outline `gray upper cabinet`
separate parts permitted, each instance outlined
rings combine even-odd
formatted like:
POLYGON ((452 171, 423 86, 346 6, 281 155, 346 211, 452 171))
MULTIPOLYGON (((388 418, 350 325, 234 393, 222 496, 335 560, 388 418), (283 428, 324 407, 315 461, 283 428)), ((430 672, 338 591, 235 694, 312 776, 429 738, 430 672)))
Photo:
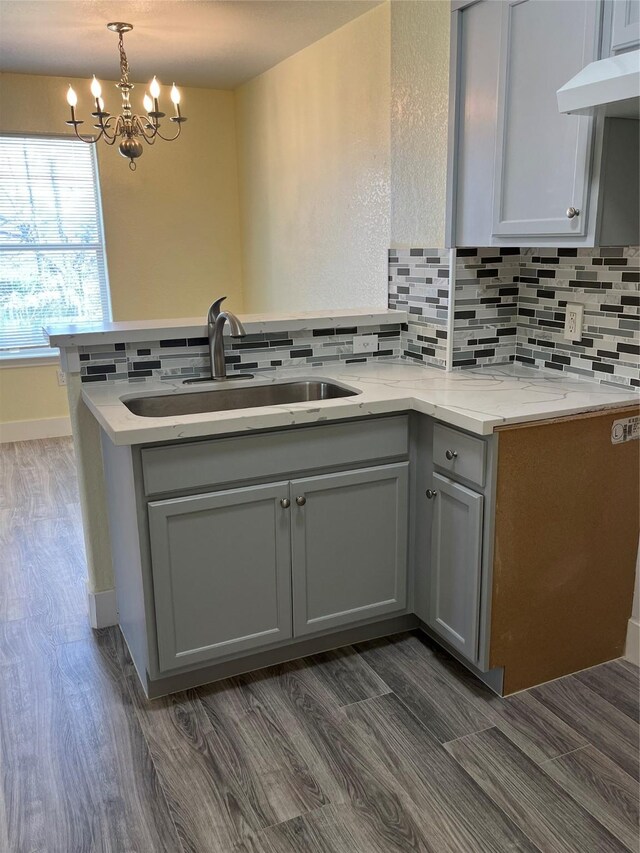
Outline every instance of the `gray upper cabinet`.
POLYGON ((587 64, 597 57, 599 3, 590 0, 507 0, 501 4, 500 41, 492 233, 494 237, 543 236, 582 236, 586 233, 590 156, 593 122, 592 117, 563 115, 558 110, 556 91, 587 64), (574 215, 567 213, 572 208, 579 212, 574 215))
POLYGON ((640 47, 640 0, 614 0, 612 14, 611 37, 611 52, 616 53, 640 47))
POLYGON ((407 609, 408 462, 334 474, 323 475, 292 481, 291 488, 294 633, 299 636, 390 614, 407 609))
POLYGON ((483 496, 434 472, 431 499, 433 508, 432 523, 430 582, 427 623, 432 630, 466 658, 475 663, 478 658, 482 548, 483 496))
MULTIPOLYGON (((455 246, 561 246, 636 245, 638 231, 637 150, 630 130, 599 115, 566 115, 559 112, 556 91, 599 56, 604 7, 600 0, 483 0, 467 3, 462 0, 452 6, 451 125, 448 179, 448 244, 455 246)), ((606 7, 607 22, 614 11, 625 39, 632 40, 638 3, 628 8, 627 0, 617 0, 615 7, 606 7)))
POLYGON ((149 503, 151 556, 159 661, 160 669, 166 671, 220 658, 289 638, 292 632, 290 567, 289 510, 282 507, 280 501, 289 497, 289 482, 282 482, 149 503))

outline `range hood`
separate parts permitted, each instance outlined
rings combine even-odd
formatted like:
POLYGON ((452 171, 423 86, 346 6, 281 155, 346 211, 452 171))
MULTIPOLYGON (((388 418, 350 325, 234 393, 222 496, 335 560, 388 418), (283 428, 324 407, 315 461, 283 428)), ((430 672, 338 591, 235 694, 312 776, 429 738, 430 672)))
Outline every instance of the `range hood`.
POLYGON ((594 62, 589 64, 557 91, 558 108, 561 113, 592 115, 596 109, 608 116, 626 118, 640 118, 640 50, 634 50, 594 62))

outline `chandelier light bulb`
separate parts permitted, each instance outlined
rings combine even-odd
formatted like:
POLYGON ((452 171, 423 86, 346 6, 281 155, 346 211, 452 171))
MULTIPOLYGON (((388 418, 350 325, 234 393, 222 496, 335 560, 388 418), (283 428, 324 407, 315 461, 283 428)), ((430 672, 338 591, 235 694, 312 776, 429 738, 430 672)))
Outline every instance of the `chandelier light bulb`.
POLYGON ((97 100, 100 111, 104 112, 104 101, 102 97, 98 97, 97 100))
POLYGON ((158 82, 155 76, 151 82, 149 89, 151 96, 155 99, 159 98, 160 92, 160 86, 158 82))
POLYGON ((143 103, 145 111, 149 114, 153 109, 153 104, 152 100, 146 92, 143 98, 143 103))
POLYGON ((69 84, 68 90, 66 95, 67 103, 72 107, 76 107, 78 99, 76 94, 71 85, 69 84))
POLYGON ((93 78, 90 86, 92 95, 97 99, 101 96, 101 86, 99 82, 93 74, 93 78))
POLYGON ((180 102, 181 97, 178 89, 174 83, 173 83, 170 94, 170 98, 173 104, 177 106, 180 102))

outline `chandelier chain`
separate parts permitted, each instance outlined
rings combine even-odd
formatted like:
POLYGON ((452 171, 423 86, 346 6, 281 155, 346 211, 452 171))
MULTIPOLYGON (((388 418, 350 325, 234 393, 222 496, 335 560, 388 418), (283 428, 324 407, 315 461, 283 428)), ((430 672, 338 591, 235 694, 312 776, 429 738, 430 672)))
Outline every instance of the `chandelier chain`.
POLYGON ((119 31, 118 45, 120 60, 121 82, 129 86, 129 66, 128 61, 124 47, 123 38, 123 33, 119 31))

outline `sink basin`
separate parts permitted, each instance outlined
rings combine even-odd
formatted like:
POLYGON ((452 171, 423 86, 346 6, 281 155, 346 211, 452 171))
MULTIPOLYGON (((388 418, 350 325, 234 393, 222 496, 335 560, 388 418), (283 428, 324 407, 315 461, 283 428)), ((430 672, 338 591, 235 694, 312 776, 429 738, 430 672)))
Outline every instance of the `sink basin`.
POLYGON ((361 393, 334 383, 317 380, 304 380, 233 388, 217 388, 213 390, 151 396, 134 397, 123 400, 124 405, 135 415, 146 417, 162 417, 175 416, 295 403, 317 401, 352 396, 361 393))

